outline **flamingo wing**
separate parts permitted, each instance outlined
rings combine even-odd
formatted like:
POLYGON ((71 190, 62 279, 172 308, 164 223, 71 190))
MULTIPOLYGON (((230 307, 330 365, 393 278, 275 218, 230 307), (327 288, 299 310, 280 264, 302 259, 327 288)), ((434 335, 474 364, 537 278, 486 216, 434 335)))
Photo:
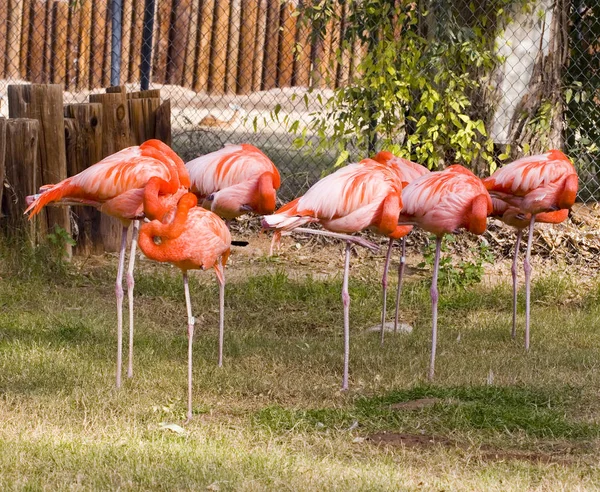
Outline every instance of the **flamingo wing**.
POLYGON ((192 191, 200 195, 205 196, 245 181, 258 179, 261 174, 268 172, 273 173, 273 185, 276 190, 280 185, 280 176, 278 170, 270 159, 256 147, 248 144, 237 145, 227 144, 224 148, 197 158, 187 163, 186 166, 190 174, 192 191))

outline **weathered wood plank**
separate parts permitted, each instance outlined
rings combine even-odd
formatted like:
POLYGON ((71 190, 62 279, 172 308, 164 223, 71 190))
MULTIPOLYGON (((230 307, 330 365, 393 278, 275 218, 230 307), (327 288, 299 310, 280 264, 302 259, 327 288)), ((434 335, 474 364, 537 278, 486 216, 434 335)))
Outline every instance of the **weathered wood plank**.
POLYGON ((138 98, 134 99, 128 99, 130 118, 132 145, 139 145, 149 139, 155 138, 156 117, 158 109, 160 105, 160 99, 156 98, 138 98))
POLYGON ((256 38, 256 28, 259 10, 259 4, 258 0, 241 0, 241 6, 242 14, 241 18, 240 37, 237 92, 239 94, 248 94, 252 91, 253 65, 255 56, 256 38))
MULTIPOLYGON (((9 5, 9 11, 6 42, 6 76, 11 77, 18 78, 20 73, 20 55, 19 51, 22 28, 23 12, 23 0, 10 0, 9 5)), ((0 3, 7 3, 5 0, 0 3)), ((0 6, 0 11, 3 9, 0 6)), ((5 58, 0 58, 1 61, 5 58)))
POLYGON ((203 91, 208 91, 208 85, 210 65, 211 50, 213 34, 214 12, 215 0, 203 0, 202 2, 200 19, 199 23, 200 27, 197 43, 198 43, 198 59, 195 67, 194 90, 198 92, 203 91))
POLYGON ((155 137, 170 146, 172 145, 171 120, 171 108, 170 99, 166 99, 158 108, 156 114, 155 137))
POLYGON ((228 0, 216 0, 214 15, 213 35, 210 60, 209 75, 208 91, 214 94, 223 94, 225 91, 225 83, 227 50, 228 30, 230 14, 230 5, 228 0))

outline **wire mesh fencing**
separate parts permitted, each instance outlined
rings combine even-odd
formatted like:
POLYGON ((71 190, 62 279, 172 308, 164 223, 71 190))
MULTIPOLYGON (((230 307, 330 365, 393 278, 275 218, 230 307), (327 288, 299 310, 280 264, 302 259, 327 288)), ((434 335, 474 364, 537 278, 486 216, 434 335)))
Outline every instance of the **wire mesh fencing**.
POLYGON ((101 92, 111 84, 111 69, 119 60, 118 82, 135 91, 143 79, 143 53, 150 68, 150 88, 161 88, 162 97, 171 99, 173 147, 186 160, 219 149, 226 143, 250 142, 263 150, 276 164, 282 173, 281 199, 287 200, 303 192, 334 165, 340 153, 339 147, 326 149, 328 141, 346 137, 349 159, 364 157, 387 144, 382 132, 392 135, 391 140, 420 163, 424 154, 439 156, 426 162, 434 167, 458 160, 484 175, 502 162, 555 147, 563 148, 573 159, 580 173, 580 199, 588 203, 600 197, 598 173, 599 131, 599 69, 600 0, 480 0, 360 1, 320 0, 118 0, 120 5, 104 0, 9 0, 0 4, 0 89, 2 114, 7 115, 6 88, 11 83, 56 83, 65 86, 65 103, 86 101, 90 93, 101 92), (376 107, 379 87, 365 88, 365 73, 374 66, 379 68, 382 88, 394 77, 400 93, 382 110, 354 120, 354 127, 336 127, 335 115, 345 118, 359 107, 376 107), (453 126, 450 114, 456 93, 448 88, 463 83, 465 88, 459 96, 466 98, 459 115, 472 123, 473 142, 455 139, 466 127, 453 126), (489 159, 482 164, 481 155, 464 160, 461 145, 489 146, 489 159), (383 10, 395 26, 388 40, 376 21, 383 10), (387 42, 393 53, 387 66, 373 48, 387 42), (434 88, 441 100, 427 101, 420 77, 434 88), (341 91, 356 87, 353 103, 334 98, 341 91), (372 25, 364 22, 372 5, 379 5, 372 25), (299 145, 308 141, 326 150, 322 154, 299 145), (423 43, 412 68, 406 62, 415 58, 415 39, 423 43), (312 124, 326 114, 331 118, 324 127, 312 124), (152 34, 148 49, 144 50, 144 28, 152 34), (115 11, 120 15, 120 29, 113 33, 115 11), (402 80, 397 73, 414 68, 402 80), (114 37, 119 41, 118 53, 114 53, 114 37), (327 100, 340 105, 327 107, 327 100))

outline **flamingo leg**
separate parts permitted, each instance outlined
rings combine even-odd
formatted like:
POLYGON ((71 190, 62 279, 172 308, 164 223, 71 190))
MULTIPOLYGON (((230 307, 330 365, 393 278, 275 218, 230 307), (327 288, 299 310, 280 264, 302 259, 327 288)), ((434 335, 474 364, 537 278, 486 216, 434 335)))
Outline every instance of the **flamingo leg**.
POLYGON ((402 237, 402 251, 399 265, 398 270, 398 284, 396 296, 395 310, 394 329, 394 333, 397 333, 398 328, 399 316, 399 306, 402 287, 403 276, 406 260, 406 237, 402 237))
POLYGON ((387 290, 388 282, 388 276, 389 266, 393 245, 394 239, 390 238, 389 242, 388 251, 387 251, 382 280, 382 296, 383 300, 382 313, 381 327, 380 332, 380 340, 382 346, 384 342, 385 323, 386 317, 387 290))
POLYGON ((120 247, 118 269, 115 289, 117 304, 117 313, 118 317, 117 322, 117 360, 116 383, 117 388, 121 388, 122 356, 123 324, 123 316, 122 312, 123 298, 124 297, 122 284, 124 268, 126 243, 127 242, 128 227, 123 227, 122 232, 121 246, 120 247))
POLYGON ((535 215, 532 214, 529 229, 529 234, 524 265, 526 288, 526 316, 525 339, 525 350, 529 352, 530 340, 530 284, 532 268, 530 261, 530 257, 535 219, 535 215))
POLYGON ((349 267, 350 259, 351 243, 347 241, 345 249, 345 255, 344 272, 342 292, 342 298, 344 315, 344 364, 343 375, 342 390, 348 390, 349 357, 350 347, 349 318, 349 314, 350 298, 348 288, 349 267))
POLYGON ((350 235, 315 229, 300 228, 296 228, 291 231, 287 231, 281 234, 284 235, 288 235, 295 232, 305 233, 315 235, 320 235, 334 238, 343 240, 347 242, 353 243, 371 250, 376 253, 379 251, 379 246, 358 236, 352 236, 350 235))
POLYGON ((513 287, 513 306, 512 329, 511 335, 512 339, 516 339, 516 329, 517 307, 517 264, 519 248, 522 237, 523 230, 519 228, 516 240, 514 256, 511 271, 512 275, 513 287))
POLYGON ((218 363, 218 367, 222 367, 223 363, 223 356, 224 334, 224 295, 225 283, 224 270, 223 266, 219 263, 218 269, 220 274, 216 277, 219 285, 219 340, 218 363))
POLYGON ((187 418, 186 423, 190 422, 192 418, 192 350, 195 320, 192 314, 187 272, 185 270, 183 273, 184 288, 188 320, 188 401, 187 418))
POLYGON ((436 245, 434 266, 434 270, 431 289, 430 292, 432 304, 432 343, 430 363, 428 377, 429 380, 434 380, 435 362, 437 339, 437 314, 439 293, 437 287, 439 265, 442 237, 438 236, 436 239, 436 245))
POLYGON ((140 221, 135 219, 133 226, 131 246, 128 269, 126 278, 129 308, 129 340, 128 363, 127 377, 129 378, 133 377, 133 346, 134 324, 134 318, 133 293, 135 284, 133 274, 135 259, 136 249, 140 225, 140 221))

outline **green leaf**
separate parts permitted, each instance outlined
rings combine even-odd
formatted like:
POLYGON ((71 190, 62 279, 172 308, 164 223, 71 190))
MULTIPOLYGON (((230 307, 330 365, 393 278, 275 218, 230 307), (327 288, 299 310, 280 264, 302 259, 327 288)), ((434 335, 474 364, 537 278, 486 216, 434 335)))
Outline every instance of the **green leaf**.
POLYGON ((336 161, 334 165, 334 167, 339 167, 347 161, 349 157, 349 152, 346 150, 345 150, 341 152, 336 161))

